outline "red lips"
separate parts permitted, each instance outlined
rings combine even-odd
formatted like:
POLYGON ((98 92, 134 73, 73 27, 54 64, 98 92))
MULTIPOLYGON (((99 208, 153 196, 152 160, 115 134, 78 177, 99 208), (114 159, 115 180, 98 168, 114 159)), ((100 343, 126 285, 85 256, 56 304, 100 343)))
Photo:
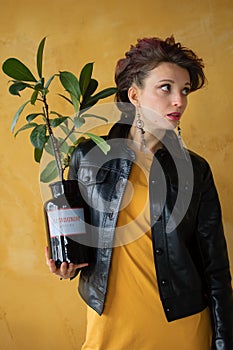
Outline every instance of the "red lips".
POLYGON ((167 118, 168 118, 175 121, 179 121, 181 116, 181 113, 177 112, 173 112, 168 114, 167 113, 167 118))

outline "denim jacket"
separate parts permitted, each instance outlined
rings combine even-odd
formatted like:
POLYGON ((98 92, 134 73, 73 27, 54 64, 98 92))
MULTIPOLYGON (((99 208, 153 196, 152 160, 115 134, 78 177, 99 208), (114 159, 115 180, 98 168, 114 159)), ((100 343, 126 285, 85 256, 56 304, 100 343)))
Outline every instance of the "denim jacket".
MULTIPOLYGON (((209 165, 202 157, 181 147, 174 132, 168 132, 163 140, 164 147, 155 153, 150 171, 149 186, 151 228, 154 259, 160 296, 166 318, 169 322, 184 317, 197 313, 209 306, 211 314, 213 333, 213 342, 212 349, 220 350, 232 350, 233 304, 229 262, 222 224, 220 204, 209 165)), ((134 151, 126 143, 126 127, 118 123, 110 130, 107 140, 112 148, 107 156, 90 140, 80 144, 73 154, 69 177, 78 180, 81 191, 90 208, 90 226, 91 243, 95 248, 95 262, 89 266, 82 269, 79 281, 79 293, 88 305, 101 315, 103 311, 106 297, 112 252, 114 245, 114 235, 120 206, 135 157, 134 151)))

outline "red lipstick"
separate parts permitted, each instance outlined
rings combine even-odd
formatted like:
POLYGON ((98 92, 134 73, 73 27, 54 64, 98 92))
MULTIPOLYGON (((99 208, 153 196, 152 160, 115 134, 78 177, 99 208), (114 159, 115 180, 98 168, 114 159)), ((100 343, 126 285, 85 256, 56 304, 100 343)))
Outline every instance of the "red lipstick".
POLYGON ((179 121, 181 117, 181 113, 179 112, 174 112, 167 114, 167 115, 166 117, 171 120, 175 121, 179 121))

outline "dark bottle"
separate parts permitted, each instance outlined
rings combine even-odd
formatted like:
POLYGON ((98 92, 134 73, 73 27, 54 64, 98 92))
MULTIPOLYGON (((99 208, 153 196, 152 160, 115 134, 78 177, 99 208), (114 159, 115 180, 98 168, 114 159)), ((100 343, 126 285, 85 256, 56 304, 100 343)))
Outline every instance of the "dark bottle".
POLYGON ((86 244, 90 242, 87 235, 91 234, 86 231, 86 225, 89 221, 89 209, 86 203, 83 199, 79 190, 79 186, 77 180, 66 180, 64 181, 60 181, 50 184, 53 198, 47 201, 44 206, 46 228, 49 251, 49 257, 53 259, 58 268, 63 262, 78 264, 83 263, 89 263, 93 261, 94 257, 94 248, 86 244))

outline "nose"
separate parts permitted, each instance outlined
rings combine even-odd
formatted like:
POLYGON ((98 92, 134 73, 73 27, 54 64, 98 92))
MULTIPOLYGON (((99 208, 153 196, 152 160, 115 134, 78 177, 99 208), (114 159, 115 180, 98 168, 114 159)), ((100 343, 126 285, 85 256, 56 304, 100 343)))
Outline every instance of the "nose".
POLYGON ((172 101, 172 105, 176 107, 181 108, 183 106, 184 102, 184 96, 182 94, 178 93, 174 95, 172 101))

